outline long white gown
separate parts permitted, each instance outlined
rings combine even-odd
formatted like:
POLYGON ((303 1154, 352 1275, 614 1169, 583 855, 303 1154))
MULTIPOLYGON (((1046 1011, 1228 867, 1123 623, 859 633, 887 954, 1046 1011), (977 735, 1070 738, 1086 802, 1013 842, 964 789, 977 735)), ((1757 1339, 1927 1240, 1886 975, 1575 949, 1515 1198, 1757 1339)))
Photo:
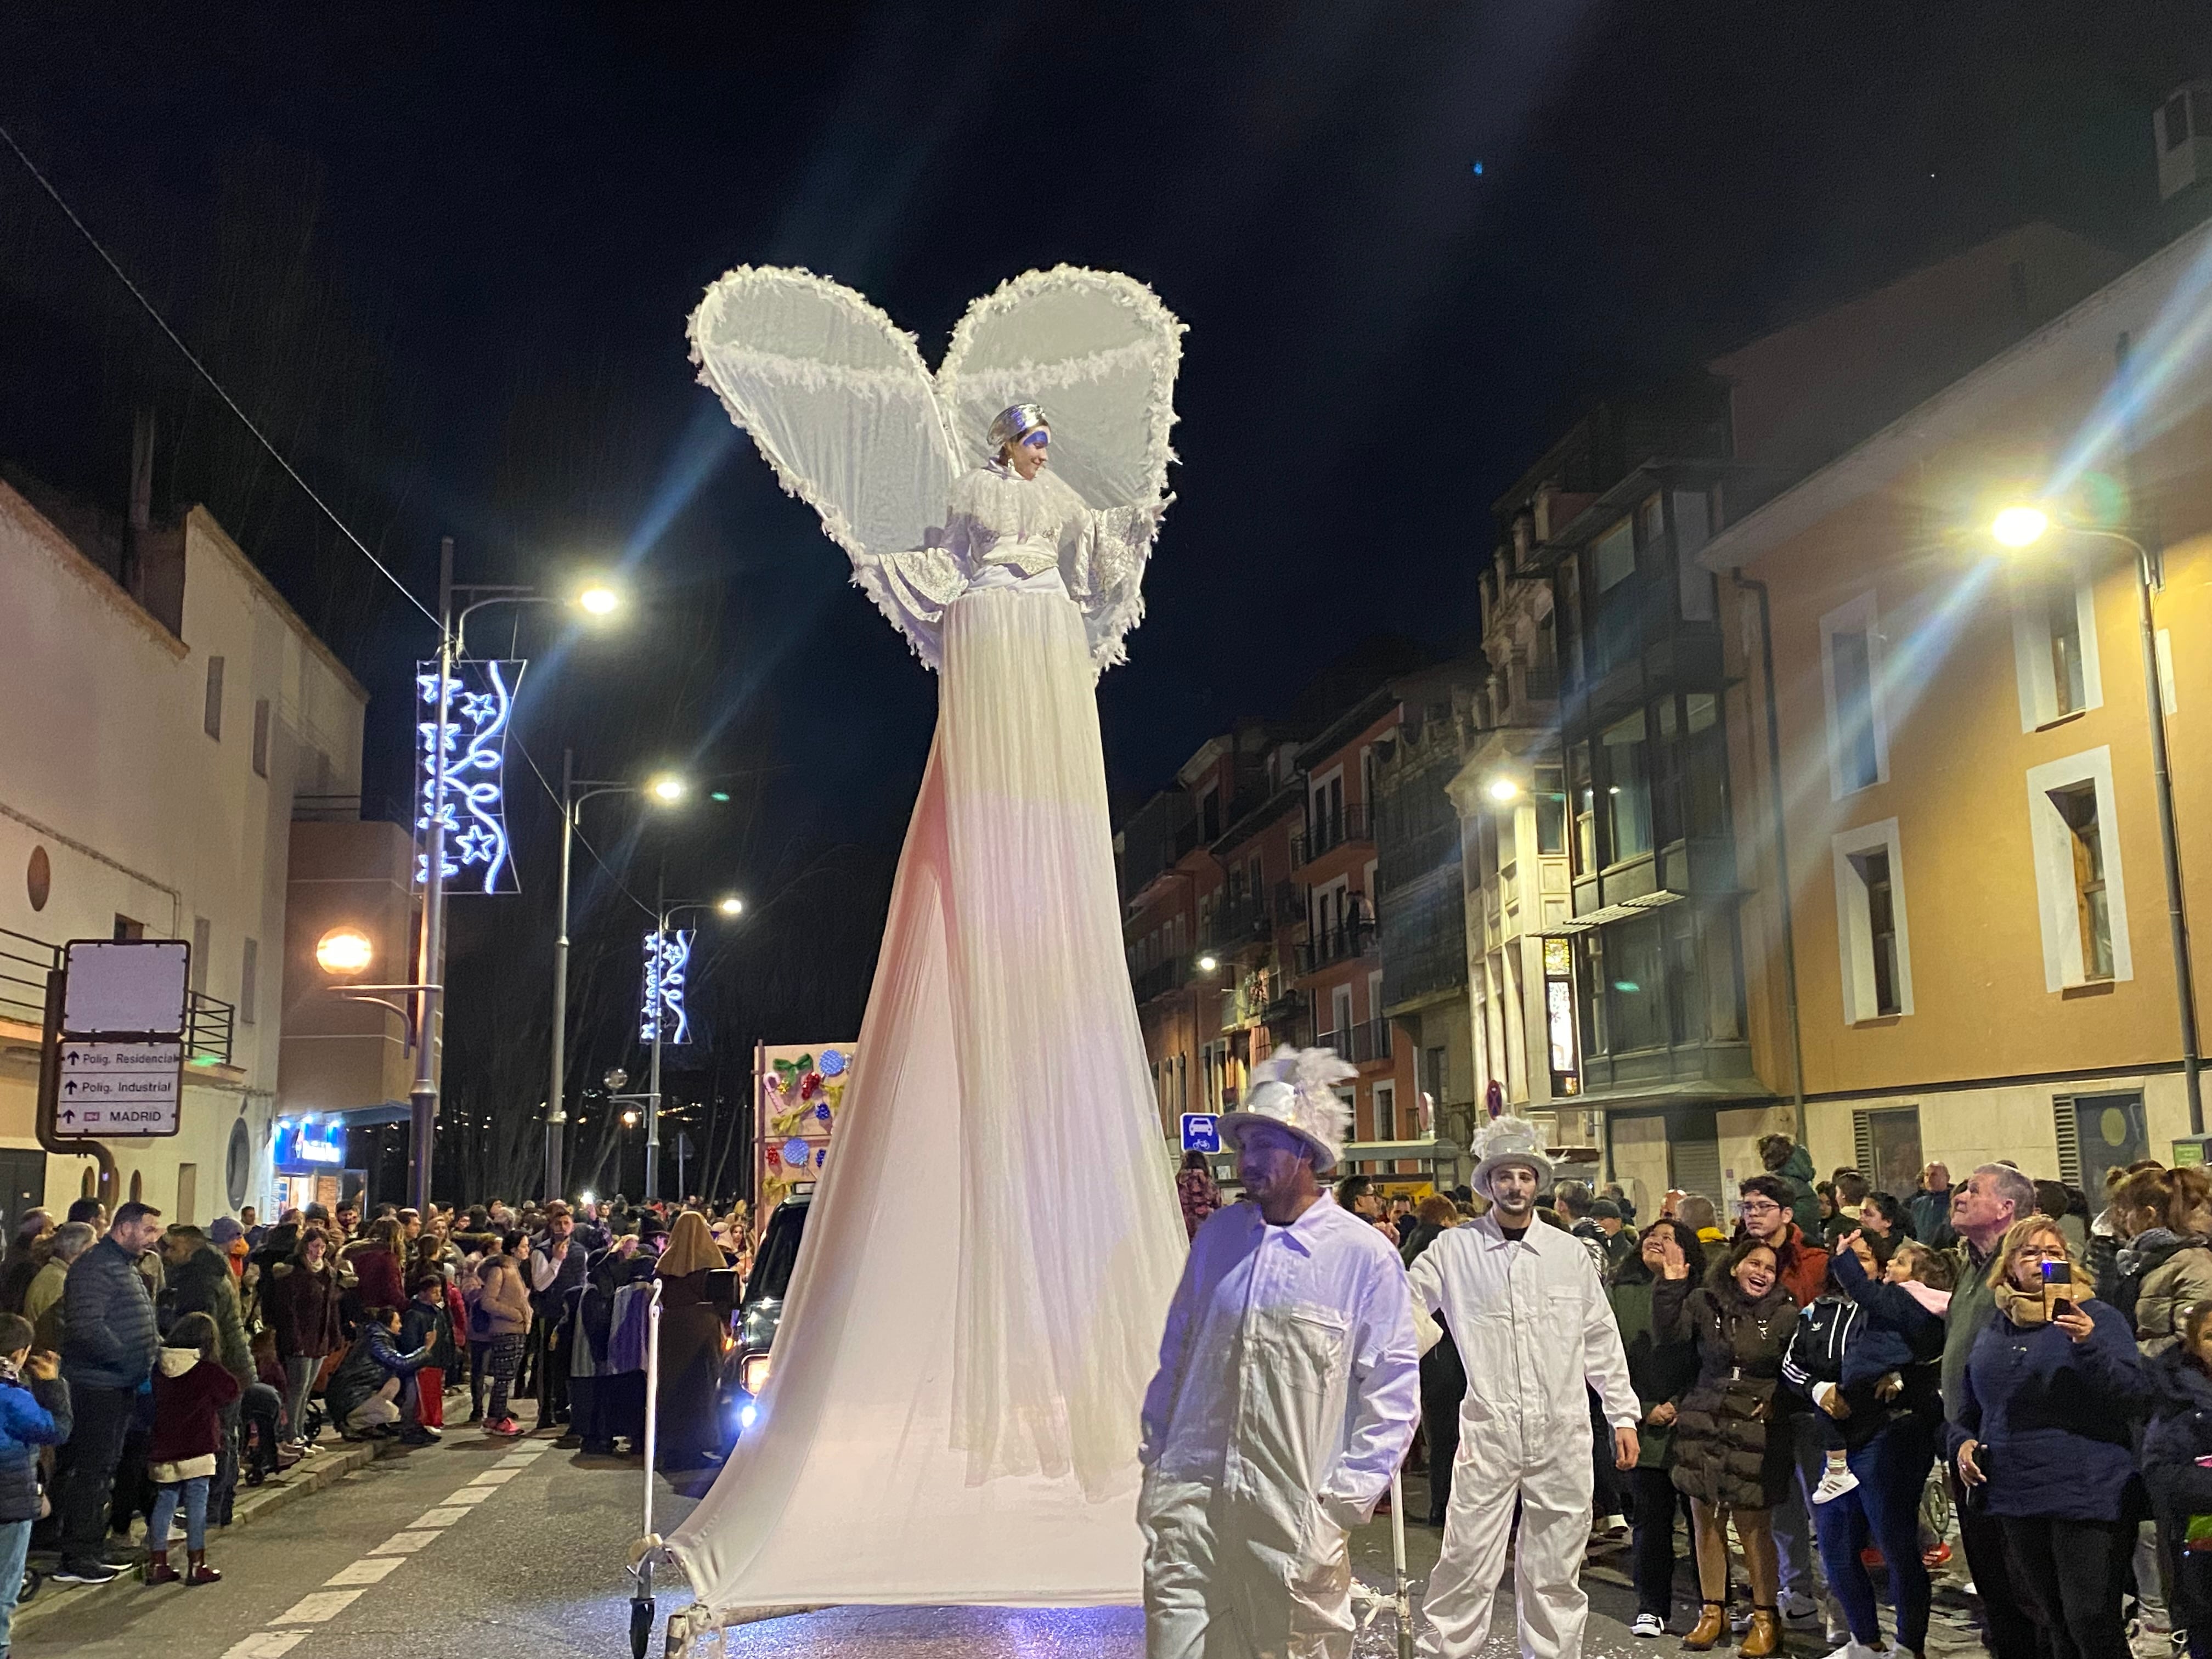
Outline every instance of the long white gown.
MULTIPOLYGON (((933 386, 905 338, 856 295, 802 273, 737 271, 716 286, 692 324, 705 377, 853 558, 854 578, 941 674, 939 723, 900 865, 851 1085, 786 1306, 760 1422, 668 1546, 714 1616, 838 1601, 1085 1606, 1138 1600, 1143 1544, 1135 1521, 1139 1404, 1185 1249, 1123 957, 1094 684, 1141 611, 1141 575, 1158 514, 1176 325, 1138 284, 1092 272, 1031 274, 972 310, 933 386), (1112 404, 1146 422, 1136 446, 1158 455, 1119 501, 1093 505, 1051 471, 1026 482, 993 465, 948 478, 952 433, 968 426, 953 374, 964 361, 972 387, 993 322, 970 323, 1012 289, 1012 317, 999 319, 1011 377, 1045 380, 1056 460, 1081 441, 1059 409, 1100 408, 1098 378, 1066 367, 1086 354, 1125 386, 1112 404), (866 495, 885 465, 939 494, 919 527, 866 495), (900 410, 944 416, 926 456, 899 451, 900 410), (829 381, 835 418, 793 409, 829 381), (1063 311, 1072 286, 1094 327, 1071 326, 1063 311), (1051 356, 1054 333, 1081 348, 1051 356)), ((975 409, 1021 400, 1020 388, 971 390, 975 409)))

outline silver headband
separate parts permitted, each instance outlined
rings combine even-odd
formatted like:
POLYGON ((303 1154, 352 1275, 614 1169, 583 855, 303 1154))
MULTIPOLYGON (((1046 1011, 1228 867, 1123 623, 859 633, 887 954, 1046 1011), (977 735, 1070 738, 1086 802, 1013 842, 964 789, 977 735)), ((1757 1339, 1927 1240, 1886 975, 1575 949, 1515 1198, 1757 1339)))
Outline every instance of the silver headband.
POLYGON ((1032 403, 1024 403, 1013 405, 1003 410, 995 417, 988 429, 987 438, 994 455, 1009 444, 1018 443, 1038 428, 1048 428, 1049 422, 1041 405, 1032 403))

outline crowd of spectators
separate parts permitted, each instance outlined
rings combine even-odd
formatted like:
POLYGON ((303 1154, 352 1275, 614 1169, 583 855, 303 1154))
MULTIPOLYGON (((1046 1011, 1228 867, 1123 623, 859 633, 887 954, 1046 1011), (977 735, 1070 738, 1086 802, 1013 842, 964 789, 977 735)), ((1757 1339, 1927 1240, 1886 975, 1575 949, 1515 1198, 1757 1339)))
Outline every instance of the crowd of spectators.
POLYGON ((82 1199, 60 1221, 36 1208, 17 1220, 0 1262, 0 1656, 20 1594, 43 1580, 100 1584, 136 1568, 149 1584, 212 1585, 223 1576, 208 1559, 209 1533, 231 1524, 240 1488, 258 1486, 338 1440, 392 1440, 410 1449, 440 1443, 450 1397, 488 1437, 520 1436, 515 1401, 534 1401, 537 1427, 587 1455, 641 1458, 645 1436, 645 1329, 656 1282, 663 1308, 659 1436, 667 1465, 711 1463, 726 1447, 716 1407, 725 1334, 748 1259, 744 1206, 547 1203, 431 1208, 309 1205, 264 1226, 251 1206, 203 1227, 168 1223, 149 1205, 82 1199))
MULTIPOLYGON (((1619 1475, 1603 1424, 1593 1417, 1596 1530, 1629 1526, 1638 1637, 1675 1632, 1695 1652, 1738 1632, 1738 1652, 1760 1659, 1790 1626, 1824 1629, 1838 1659, 1923 1653, 1936 1573, 1960 1553, 1987 1646, 2000 1659, 2212 1659, 2212 1172, 2142 1162, 2112 1170, 2096 1194, 1992 1163, 1957 1181, 1938 1163, 1891 1192, 1850 1168, 1819 1179, 1804 1147, 1771 1135, 1758 1148, 1763 1169, 1724 1198, 1669 1190, 1644 1220, 1621 1188, 1561 1179, 1537 1214, 1582 1239, 1608 1291, 1642 1408, 1639 1467, 1619 1475), (1694 1622, 1675 1626, 1678 1546, 1686 1530, 1701 1600, 1694 1622)), ((1336 1197, 1413 1255, 1480 1210, 1466 1190, 1386 1200, 1367 1176, 1340 1181, 1336 1197)), ((1423 1360, 1424 1431, 1413 1455, 1428 1462, 1431 1525, 1443 1522, 1464 1383, 1448 1334, 1423 1360)))

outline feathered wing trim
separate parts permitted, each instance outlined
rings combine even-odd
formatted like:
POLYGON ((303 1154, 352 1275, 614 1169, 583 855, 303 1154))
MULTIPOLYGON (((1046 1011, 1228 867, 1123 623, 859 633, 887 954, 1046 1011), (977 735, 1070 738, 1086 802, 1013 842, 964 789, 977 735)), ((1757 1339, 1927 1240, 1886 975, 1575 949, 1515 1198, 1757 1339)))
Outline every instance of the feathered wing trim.
POLYGON ((937 643, 900 605, 876 562, 930 544, 959 469, 933 381, 914 338, 859 293, 802 269, 738 266, 709 286, 686 328, 700 380, 715 392, 736 423, 750 435, 784 489, 815 508, 825 532, 853 561, 854 581, 908 638, 918 656, 933 666, 937 643))
POLYGON ((1093 511, 1079 550, 1090 592, 1081 596, 1094 665, 1100 671, 1127 659, 1126 635, 1144 618, 1142 580, 1165 502, 1182 325, 1145 284, 1124 274, 1064 265, 1018 276, 971 306, 957 327, 936 382, 949 426, 959 443, 982 450, 991 419, 1013 402, 1040 401, 1054 422, 1053 470, 1093 511))
POLYGON ((1018 276, 969 307, 933 378, 914 338, 859 293, 799 268, 738 266, 709 287, 687 325, 693 361, 736 422, 750 434, 786 491, 807 501, 854 564, 854 580, 933 668, 939 653, 934 629, 902 603, 891 561, 940 544, 939 521, 964 459, 986 459, 989 422, 1012 403, 1042 400, 1054 422, 1054 469, 1091 513, 1080 550, 1091 592, 1080 597, 1097 668, 1126 659, 1125 636, 1143 617, 1142 577, 1164 505, 1174 387, 1184 327, 1146 285, 1125 275, 1064 265, 1018 276))

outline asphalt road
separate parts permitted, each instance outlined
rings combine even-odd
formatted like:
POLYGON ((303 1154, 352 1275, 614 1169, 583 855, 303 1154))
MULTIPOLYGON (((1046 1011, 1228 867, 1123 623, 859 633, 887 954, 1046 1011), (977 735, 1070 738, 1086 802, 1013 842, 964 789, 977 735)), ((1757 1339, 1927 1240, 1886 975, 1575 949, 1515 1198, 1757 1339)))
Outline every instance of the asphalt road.
MULTIPOLYGON (((549 1437, 497 1443, 457 1428, 442 1445, 385 1458, 253 1527, 212 1537, 209 1559, 227 1575, 221 1584, 195 1589, 122 1583, 19 1632, 14 1659, 369 1659, 435 1646, 480 1659, 621 1659, 628 1654, 629 1589, 623 1553, 639 1530, 641 1478, 636 1466, 553 1449, 549 1437)), ((727 1632, 730 1659, 1142 1659, 1142 1620, 1134 1608, 1081 1611, 848 1607, 777 1620, 727 1632)), ((1585 1577, 1594 1602, 1586 1650, 1594 1659, 1674 1659, 1674 1640, 1636 1641, 1625 1628, 1634 1610, 1620 1546, 1600 1547, 1585 1577)), ((1355 1573, 1387 1596, 1392 1576, 1386 1518, 1354 1540, 1355 1573)), ((1358 1641, 1359 1659, 1393 1659, 1396 1645, 1387 1607, 1358 1641)), ((1485 1658, 1516 1652, 1510 1573, 1485 1658)), ((1432 1565, 1440 1534, 1415 1526, 1407 1534, 1416 1579, 1432 1565)), ((663 1480, 658 1486, 659 1529, 670 1530, 693 1500, 663 1480)), ((679 1577, 659 1597, 663 1616, 690 1599, 679 1577)), ((1799 1654, 1825 1652, 1816 1631, 1792 1641, 1799 1654)), ((1426 1498, 1413 1482, 1408 1510, 1424 1514, 1426 1498)), ((1686 1623, 1692 1595, 1684 1588, 1677 1623, 1686 1623)))

